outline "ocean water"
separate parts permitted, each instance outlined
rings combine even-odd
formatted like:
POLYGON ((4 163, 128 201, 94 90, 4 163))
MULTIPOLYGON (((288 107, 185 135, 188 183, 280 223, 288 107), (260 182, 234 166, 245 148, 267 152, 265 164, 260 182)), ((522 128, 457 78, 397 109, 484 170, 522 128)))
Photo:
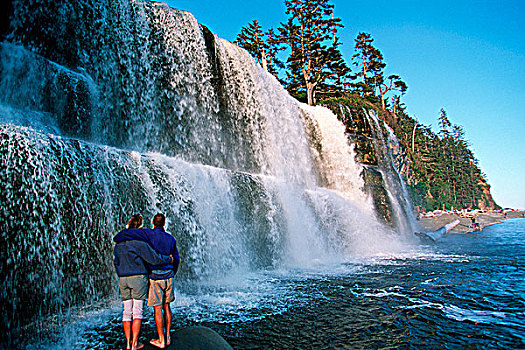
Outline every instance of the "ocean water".
MULTIPOLYGON (((349 258, 343 262, 304 269, 288 269, 240 274, 233 278, 183 287, 172 307, 174 314, 173 329, 194 325, 208 326, 218 332, 236 349, 525 349, 525 219, 508 219, 504 223, 489 227, 479 234, 450 235, 434 245, 407 246, 405 251, 360 258, 349 258)), ((40 334, 28 348, 116 349, 124 347, 124 337, 121 330, 120 303, 117 296, 95 309, 72 310, 68 321, 55 326, 40 334)), ((155 336, 153 316, 151 310, 147 310, 140 338, 145 341, 155 336)))

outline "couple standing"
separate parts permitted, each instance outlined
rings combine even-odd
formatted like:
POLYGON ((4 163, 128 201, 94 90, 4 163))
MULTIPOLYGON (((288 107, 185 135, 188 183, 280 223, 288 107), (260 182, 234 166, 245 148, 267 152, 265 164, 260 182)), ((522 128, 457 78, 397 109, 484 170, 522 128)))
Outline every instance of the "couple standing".
POLYGON ((126 229, 118 233, 114 238, 115 245, 114 250, 115 266, 119 280, 119 287, 124 306, 123 317, 123 327, 127 342, 127 349, 136 350, 145 347, 138 341, 142 320, 143 307, 147 294, 148 306, 153 306, 158 338, 149 342, 159 348, 166 348, 170 343, 170 330, 172 315, 170 304, 175 299, 174 294, 173 280, 178 268, 180 260, 176 242, 172 235, 164 230, 165 218, 164 214, 157 214, 153 219, 153 229, 141 228, 144 220, 140 214, 136 214, 130 219, 126 229))

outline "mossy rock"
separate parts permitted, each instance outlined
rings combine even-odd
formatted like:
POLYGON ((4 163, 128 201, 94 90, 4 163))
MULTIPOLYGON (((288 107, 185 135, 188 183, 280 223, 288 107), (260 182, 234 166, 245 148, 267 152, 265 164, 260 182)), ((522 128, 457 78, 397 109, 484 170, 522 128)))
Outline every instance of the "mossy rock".
POLYGON ((373 199, 375 209, 378 217, 381 221, 390 226, 394 226, 392 206, 388 193, 385 188, 384 180, 380 172, 371 167, 365 167, 363 171, 363 178, 365 182, 365 188, 368 193, 370 193, 373 199))
POLYGON ((373 139, 364 136, 356 135, 351 137, 350 142, 354 143, 354 149, 356 154, 355 156, 355 160, 360 163, 371 165, 378 165, 378 159, 376 151, 373 143, 373 139))

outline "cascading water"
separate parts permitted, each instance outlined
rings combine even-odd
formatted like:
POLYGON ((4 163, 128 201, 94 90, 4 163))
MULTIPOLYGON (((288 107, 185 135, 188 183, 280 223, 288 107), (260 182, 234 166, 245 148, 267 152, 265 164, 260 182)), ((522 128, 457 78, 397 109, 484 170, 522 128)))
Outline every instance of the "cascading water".
POLYGON ((404 210, 404 216, 408 222, 408 227, 404 228, 410 232, 414 232, 417 226, 414 213, 412 209, 412 205, 409 199, 410 197, 405 183, 401 175, 404 171, 408 171, 403 166, 400 161, 401 147, 400 143, 393 131, 384 121, 383 123, 384 127, 388 132, 387 146, 390 151, 385 150, 389 157, 391 168, 394 173, 394 177, 397 181, 393 182, 397 189, 397 194, 399 199, 402 203, 400 205, 404 210), (397 155, 394 160, 393 154, 397 155))
POLYGON ((311 107, 302 103, 301 107, 306 114, 305 118, 311 119, 309 124, 312 125, 312 133, 317 135, 320 140, 318 153, 322 175, 325 180, 325 186, 336 191, 359 207, 365 213, 372 214, 373 210, 372 203, 364 191, 364 182, 361 175, 362 171, 362 166, 355 162, 355 153, 353 147, 348 141, 345 135, 345 127, 330 110, 324 107, 311 107))
POLYGON ((397 225, 401 232, 415 232, 416 226, 415 221, 415 217, 411 209, 411 205, 408 199, 409 197, 404 183, 395 165, 392 155, 392 150, 399 146, 397 139, 388 125, 384 122, 379 120, 375 111, 367 111, 366 115, 373 126, 375 137, 379 142, 375 144, 379 154, 381 154, 380 161, 380 165, 378 169, 381 173, 389 195, 389 197, 393 204, 392 208, 396 216, 397 225), (387 133, 387 139, 385 139, 384 133, 387 133))
POLYGON ((115 292, 116 278, 112 264, 112 236, 122 228, 130 215, 139 212, 148 218, 160 211, 167 215, 169 231, 177 238, 183 259, 179 276, 188 290, 195 281, 212 280, 226 275, 271 268, 306 266, 377 252, 396 241, 392 230, 376 220, 367 196, 363 191, 359 168, 353 160, 352 148, 341 140, 343 127, 326 111, 301 106, 285 92, 276 79, 260 68, 245 51, 201 28, 191 14, 161 4, 131 0, 106 2, 33 0, 28 2, 16 1, 8 41, 0 44, 0 177, 2 188, 0 300, 6 311, 0 319, 8 339, 34 316, 65 312, 71 305, 89 303, 115 292), (322 150, 316 153, 315 136, 322 150))
POLYGON ((223 70, 222 74, 227 108, 231 125, 238 132, 244 146, 241 150, 255 153, 259 167, 256 172, 275 176, 306 187, 316 186, 316 180, 308 144, 302 123, 302 115, 296 103, 283 89, 279 82, 272 76, 260 68, 249 54, 245 51, 225 40, 217 39, 218 54, 223 70), (243 125, 241 128, 234 124, 243 125))
POLYGON ((328 101, 327 106, 337 114, 338 118, 345 121, 346 128, 345 133, 352 147, 353 157, 361 164, 358 171, 364 179, 364 188, 372 200, 371 206, 375 209, 378 218, 385 223, 397 229, 399 233, 403 235, 407 232, 414 232, 416 227, 415 220, 408 194, 402 178, 397 168, 400 164, 397 158, 405 156, 393 132, 385 122, 379 119, 375 111, 359 107, 340 104, 334 105, 328 101), (392 157, 392 152, 396 152, 396 160, 392 157))

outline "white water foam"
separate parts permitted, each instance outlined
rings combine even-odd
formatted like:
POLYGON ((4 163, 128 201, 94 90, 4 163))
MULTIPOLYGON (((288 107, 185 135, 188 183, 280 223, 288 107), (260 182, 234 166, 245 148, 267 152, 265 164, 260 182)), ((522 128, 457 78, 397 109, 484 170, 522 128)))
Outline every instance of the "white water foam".
POLYGON ((314 120, 321 140, 321 150, 322 170, 328 182, 326 186, 331 189, 336 191, 363 211, 363 215, 373 215, 373 208, 371 200, 368 195, 364 192, 364 181, 361 175, 363 168, 355 160, 355 152, 345 135, 345 127, 330 110, 321 106, 313 107, 305 104, 301 104, 301 108, 314 120))

